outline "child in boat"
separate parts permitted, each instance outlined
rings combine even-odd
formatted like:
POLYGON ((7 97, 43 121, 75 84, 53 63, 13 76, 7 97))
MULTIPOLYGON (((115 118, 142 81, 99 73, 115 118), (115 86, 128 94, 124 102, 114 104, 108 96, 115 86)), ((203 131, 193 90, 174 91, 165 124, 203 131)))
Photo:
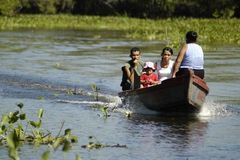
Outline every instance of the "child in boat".
POLYGON ((159 84, 159 82, 157 74, 154 73, 155 69, 154 64, 153 62, 146 62, 144 66, 144 71, 140 78, 141 84, 141 85, 144 89, 144 87, 149 87, 154 85, 159 84))
POLYGON ((135 47, 134 47, 130 50, 130 54, 131 60, 130 60, 127 62, 125 64, 122 68, 123 75, 122 76, 122 81, 120 85, 121 85, 123 91, 127 90, 140 88, 140 76, 142 72, 144 64, 143 60, 142 62, 141 59, 141 52, 139 48, 135 47))

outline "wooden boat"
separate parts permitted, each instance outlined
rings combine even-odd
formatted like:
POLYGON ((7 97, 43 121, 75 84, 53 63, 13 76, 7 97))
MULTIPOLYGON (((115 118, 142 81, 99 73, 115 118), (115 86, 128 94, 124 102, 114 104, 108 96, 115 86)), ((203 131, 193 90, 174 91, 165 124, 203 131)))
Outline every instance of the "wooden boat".
POLYGON ((209 91, 209 89, 205 81, 197 76, 190 72, 189 75, 180 76, 175 78, 168 79, 164 81, 160 84, 146 88, 142 88, 134 90, 130 90, 124 91, 119 93, 119 96, 124 99, 125 103, 127 100, 128 102, 135 101, 135 102, 139 101, 148 109, 160 112, 167 112, 176 113, 180 112, 185 113, 196 113, 200 112, 201 108, 203 105, 206 97, 209 91))

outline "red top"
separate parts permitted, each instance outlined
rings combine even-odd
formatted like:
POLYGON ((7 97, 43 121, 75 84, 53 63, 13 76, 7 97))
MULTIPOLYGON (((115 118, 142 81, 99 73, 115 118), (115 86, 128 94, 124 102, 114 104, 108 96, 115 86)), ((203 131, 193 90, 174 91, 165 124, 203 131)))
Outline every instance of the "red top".
POLYGON ((149 75, 148 75, 145 73, 141 75, 140 80, 142 81, 143 79, 144 83, 140 83, 144 86, 142 87, 148 87, 154 84, 155 83, 150 82, 150 80, 153 81, 158 81, 158 76, 154 73, 153 73, 149 75))

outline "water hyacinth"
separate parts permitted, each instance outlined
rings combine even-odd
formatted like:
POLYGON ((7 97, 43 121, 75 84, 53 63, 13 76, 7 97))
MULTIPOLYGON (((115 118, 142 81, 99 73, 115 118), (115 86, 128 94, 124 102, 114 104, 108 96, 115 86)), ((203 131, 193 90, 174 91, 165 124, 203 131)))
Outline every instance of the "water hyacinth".
MULTIPOLYGON (((37 119, 36 121, 29 120, 26 114, 23 110, 23 103, 21 103, 17 104, 19 110, 2 115, 0 123, 0 145, 6 146, 8 149, 8 154, 11 159, 18 160, 20 159, 18 153, 18 151, 22 145, 26 143, 29 144, 33 144, 37 146, 46 144, 52 148, 55 151, 58 147, 62 146, 62 151, 66 152, 70 150, 72 145, 72 143, 74 143, 78 142, 78 140, 76 136, 72 135, 71 130, 72 129, 67 129, 64 131, 64 135, 60 135, 61 129, 62 131, 63 123, 58 135, 56 137, 52 136, 50 132, 44 133, 43 129, 41 128, 42 124, 42 119, 44 114, 44 110, 40 109, 38 110, 37 119), (31 127, 30 128, 24 127, 23 124, 28 124, 26 125, 31 127)), ((48 159, 48 158, 50 151, 45 151, 42 156, 42 159, 48 159)))
POLYGON ((240 44, 240 31, 239 19, 207 19, 185 18, 173 18, 152 20, 150 19, 143 19, 124 17, 117 17, 85 16, 61 15, 20 15, 15 17, 8 17, 0 16, 0 30, 30 29, 41 29, 54 30, 58 29, 93 30, 107 30, 122 31, 126 38, 134 39, 157 40, 165 41, 169 46, 175 46, 180 44, 184 39, 185 33, 189 30, 196 30, 199 34, 199 41, 203 44, 240 44))

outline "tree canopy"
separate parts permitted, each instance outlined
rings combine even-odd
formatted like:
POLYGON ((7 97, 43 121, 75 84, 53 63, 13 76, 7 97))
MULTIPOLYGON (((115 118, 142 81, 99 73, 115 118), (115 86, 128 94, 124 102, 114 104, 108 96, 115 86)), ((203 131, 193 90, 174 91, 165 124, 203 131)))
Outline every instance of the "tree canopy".
POLYGON ((238 0, 174 0, 0 0, 0 14, 3 15, 12 16, 18 14, 60 14, 64 13, 71 14, 87 15, 122 16, 126 16, 140 18, 149 18, 156 19, 160 18, 179 17, 209 18, 225 18, 240 17, 240 1, 238 0))

